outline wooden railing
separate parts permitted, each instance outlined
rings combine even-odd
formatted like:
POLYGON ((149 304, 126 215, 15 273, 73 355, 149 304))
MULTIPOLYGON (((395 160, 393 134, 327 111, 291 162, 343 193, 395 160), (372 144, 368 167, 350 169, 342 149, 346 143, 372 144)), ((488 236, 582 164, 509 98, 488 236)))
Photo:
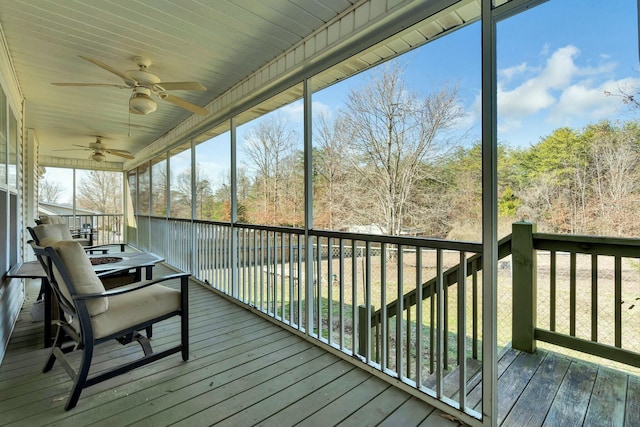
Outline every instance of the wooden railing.
POLYGON ((638 307, 640 300, 640 239, 633 239, 536 233, 534 224, 519 223, 513 225, 513 281, 514 285, 513 316, 513 347, 532 352, 536 349, 536 340, 553 344, 640 368, 640 327, 638 307), (538 318, 538 296, 542 293, 549 295, 548 310, 544 312, 546 318, 538 318), (562 275, 561 263, 569 275, 562 275), (540 265, 542 256, 546 258, 544 267, 540 265), (563 321, 557 320, 562 314, 566 314, 563 321))
MULTIPOLYGON (((373 369, 466 413, 481 418, 474 410, 476 394, 467 388, 467 380, 481 370, 481 244, 420 238, 371 235, 280 227, 147 217, 140 217, 134 234, 140 247, 164 256, 170 264, 192 272, 193 276, 220 292, 336 351, 358 359, 373 369), (454 381, 447 375, 454 370, 459 373, 454 381), (448 393, 455 380, 455 393, 448 393)), ((528 224, 513 224, 513 234, 499 241, 499 260, 512 255, 511 263, 506 259, 500 263, 513 267, 508 282, 513 288, 512 315, 513 347, 534 351, 536 340, 542 340, 637 365, 638 350, 626 347, 626 313, 622 313, 626 257, 640 258, 640 242, 636 240, 539 234, 528 224), (583 286, 578 279, 578 265, 574 259, 582 254, 592 255, 595 277, 588 288, 600 293, 589 306, 596 314, 603 306, 600 256, 614 256, 614 295, 610 304, 616 324, 614 333, 605 334, 598 314, 591 315, 594 333, 585 339, 581 335, 580 313, 584 311, 577 296, 583 286), (563 281, 560 258, 569 259, 567 282, 570 290, 567 334, 560 329, 563 298, 559 298, 558 284, 563 281), (536 286, 541 275, 550 277, 549 308, 542 311, 552 327, 544 329, 535 316, 547 300, 541 300, 536 286), (542 257, 550 259, 546 270, 536 261, 542 257), (611 346, 605 341, 609 335, 616 336, 611 346)))

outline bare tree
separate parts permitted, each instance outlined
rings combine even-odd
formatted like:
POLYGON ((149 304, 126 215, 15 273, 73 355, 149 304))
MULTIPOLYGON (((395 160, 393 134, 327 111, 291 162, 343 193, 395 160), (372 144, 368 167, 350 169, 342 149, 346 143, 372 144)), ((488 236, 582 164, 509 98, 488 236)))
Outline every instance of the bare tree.
POLYGON ((105 171, 98 171, 94 170, 89 172, 87 177, 80 179, 78 186, 76 199, 78 207, 97 211, 103 213, 122 213, 122 177, 121 173, 105 171))
POLYGON ((282 193, 286 191, 289 184, 286 179, 291 171, 286 168, 292 164, 286 164, 294 153, 295 133, 288 125, 287 121, 280 115, 269 116, 269 120, 264 120, 251 130, 245 141, 245 153, 256 172, 256 183, 260 186, 261 190, 259 201, 261 205, 261 218, 254 218, 260 222, 273 223, 290 223, 290 215, 281 205, 283 197, 282 193))
POLYGON ((335 229, 348 221, 350 209, 350 198, 347 190, 349 165, 346 159, 346 138, 342 121, 338 118, 332 121, 326 114, 321 114, 314 125, 314 151, 313 155, 314 193, 314 225, 330 229, 335 229))
POLYGON ((640 155, 637 144, 638 130, 629 127, 620 129, 610 128, 606 125, 602 125, 595 133, 592 146, 592 160, 594 168, 594 175, 593 186, 600 212, 599 216, 601 225, 608 233, 621 236, 626 232, 625 227, 628 218, 635 218, 635 210, 631 201, 636 201, 629 198, 638 191, 640 184, 638 170, 640 163, 640 155))
POLYGON ((408 202, 417 183, 428 177, 428 168, 423 167, 425 162, 437 162, 457 144, 445 139, 445 131, 453 126, 463 113, 457 98, 456 87, 442 86, 432 93, 422 96, 406 88, 399 68, 390 66, 382 69, 365 87, 349 93, 343 116, 344 124, 349 138, 352 166, 359 174, 365 184, 363 188, 375 201, 372 207, 388 233, 399 234, 404 224, 408 202))
MULTIPOLYGON (((171 211, 173 217, 191 218, 191 202, 192 198, 191 187, 191 168, 186 168, 177 174, 175 181, 172 180, 171 191, 171 211)), ((213 192, 211 182, 207 174, 203 172, 199 164, 196 164, 195 173, 195 198, 197 217, 211 219, 212 215, 213 192)))
POLYGON ((59 182, 56 181, 54 182, 49 181, 45 178, 41 178, 39 183, 38 196, 39 201, 46 203, 51 203, 58 204, 65 191, 63 185, 59 182))

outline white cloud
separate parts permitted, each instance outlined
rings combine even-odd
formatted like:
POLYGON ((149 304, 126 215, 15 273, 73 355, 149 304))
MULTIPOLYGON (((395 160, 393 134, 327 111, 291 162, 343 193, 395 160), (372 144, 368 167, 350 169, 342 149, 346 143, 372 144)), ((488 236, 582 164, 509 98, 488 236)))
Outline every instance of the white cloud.
MULTIPOLYGON (((553 105, 557 101, 551 91, 564 88, 578 71, 573 59, 580 53, 575 46, 566 46, 555 51, 548 60, 543 70, 537 75, 525 81, 513 89, 505 89, 505 82, 501 81, 498 85, 498 110, 501 118, 516 120, 528 115, 534 114, 553 105)), ((515 73, 509 73, 512 77, 515 73)))
POLYGON ((522 127, 525 120, 531 125, 534 121, 533 116, 544 114, 544 121, 559 126, 575 124, 579 127, 587 121, 610 118, 620 112, 621 100, 620 96, 608 96, 606 92, 619 93, 619 87, 634 92, 640 85, 640 79, 628 77, 616 80, 612 78, 617 65, 606 55, 600 55, 597 59, 601 62, 596 66, 579 66, 576 61, 580 54, 579 48, 568 44, 551 53, 545 45, 542 53, 548 57, 543 68, 538 70, 525 63, 508 68, 499 71, 498 95, 499 131, 508 132, 522 127))
POLYGON ((526 63, 521 63, 519 65, 501 70, 499 70, 498 74, 501 79, 507 81, 511 80, 515 76, 522 74, 526 72, 528 67, 526 63))
POLYGON ((640 78, 625 78, 620 80, 608 80, 598 86, 592 86, 590 81, 583 81, 565 88, 562 93, 557 104, 554 108, 549 118, 552 123, 564 123, 572 118, 587 117, 594 120, 610 117, 620 112, 621 102, 621 97, 617 96, 620 90, 627 92, 636 90, 640 85, 640 78))

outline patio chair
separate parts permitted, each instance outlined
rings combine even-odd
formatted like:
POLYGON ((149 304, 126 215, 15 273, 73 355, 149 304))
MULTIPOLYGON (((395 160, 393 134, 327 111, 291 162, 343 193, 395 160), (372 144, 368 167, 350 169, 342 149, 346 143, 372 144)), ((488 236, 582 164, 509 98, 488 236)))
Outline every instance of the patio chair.
POLYGON ((179 273, 106 291, 98 278, 80 244, 72 241, 51 242, 47 247, 38 246, 32 241, 34 252, 44 266, 52 289, 57 299, 62 319, 58 321, 58 327, 51 353, 42 371, 47 372, 53 368, 55 361, 59 360, 74 382, 64 410, 75 408, 83 389, 180 351, 184 362, 189 359, 188 334, 188 273, 179 273), (113 339, 125 345, 135 341, 141 345, 144 355, 136 360, 124 363, 109 370, 88 377, 95 346, 113 339), (154 354, 149 339, 139 332, 154 324, 174 316, 181 317, 181 337, 178 345, 154 354), (80 364, 77 370, 73 368, 66 354, 74 351, 82 351, 80 364), (180 291, 158 284, 171 279, 180 279, 180 291), (74 343, 67 342, 70 337, 74 343))
MULTIPOLYGON (((83 224, 83 227, 80 229, 74 229, 68 228, 72 238, 80 240, 78 241, 85 246, 92 246, 94 243, 94 236, 96 232, 92 227, 91 229, 91 224, 83 224)), ((62 217, 58 215, 42 215, 37 219, 35 221, 36 225, 47 224, 63 224, 67 225, 67 221, 62 217)))

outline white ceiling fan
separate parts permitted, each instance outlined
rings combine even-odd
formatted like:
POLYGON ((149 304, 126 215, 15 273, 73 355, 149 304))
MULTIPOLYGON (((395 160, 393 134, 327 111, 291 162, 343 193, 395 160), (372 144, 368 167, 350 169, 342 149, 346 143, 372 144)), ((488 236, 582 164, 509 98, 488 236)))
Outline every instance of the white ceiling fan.
POLYGON ((100 136, 97 136, 95 142, 90 143, 86 146, 75 144, 73 146, 81 148, 67 149, 60 149, 54 151, 65 151, 78 150, 93 151, 89 156, 89 160, 92 160, 98 162, 103 162, 106 158, 106 154, 110 154, 116 156, 122 157, 128 159, 134 159, 134 157, 129 151, 125 150, 115 149, 109 148, 102 143, 100 136))
POLYGON ((146 70, 151 64, 150 59, 139 57, 134 58, 138 66, 138 70, 131 70, 122 72, 98 60, 80 55, 81 58, 94 64, 122 78, 125 84, 89 83, 51 83, 57 86, 109 87, 114 87, 124 89, 132 89, 132 94, 129 101, 129 113, 145 115, 155 111, 157 107, 156 101, 150 97, 152 93, 158 98, 200 115, 206 115, 210 112, 204 108, 176 96, 172 95, 166 92, 172 90, 190 90, 207 91, 206 87, 197 82, 162 82, 159 77, 146 70))

